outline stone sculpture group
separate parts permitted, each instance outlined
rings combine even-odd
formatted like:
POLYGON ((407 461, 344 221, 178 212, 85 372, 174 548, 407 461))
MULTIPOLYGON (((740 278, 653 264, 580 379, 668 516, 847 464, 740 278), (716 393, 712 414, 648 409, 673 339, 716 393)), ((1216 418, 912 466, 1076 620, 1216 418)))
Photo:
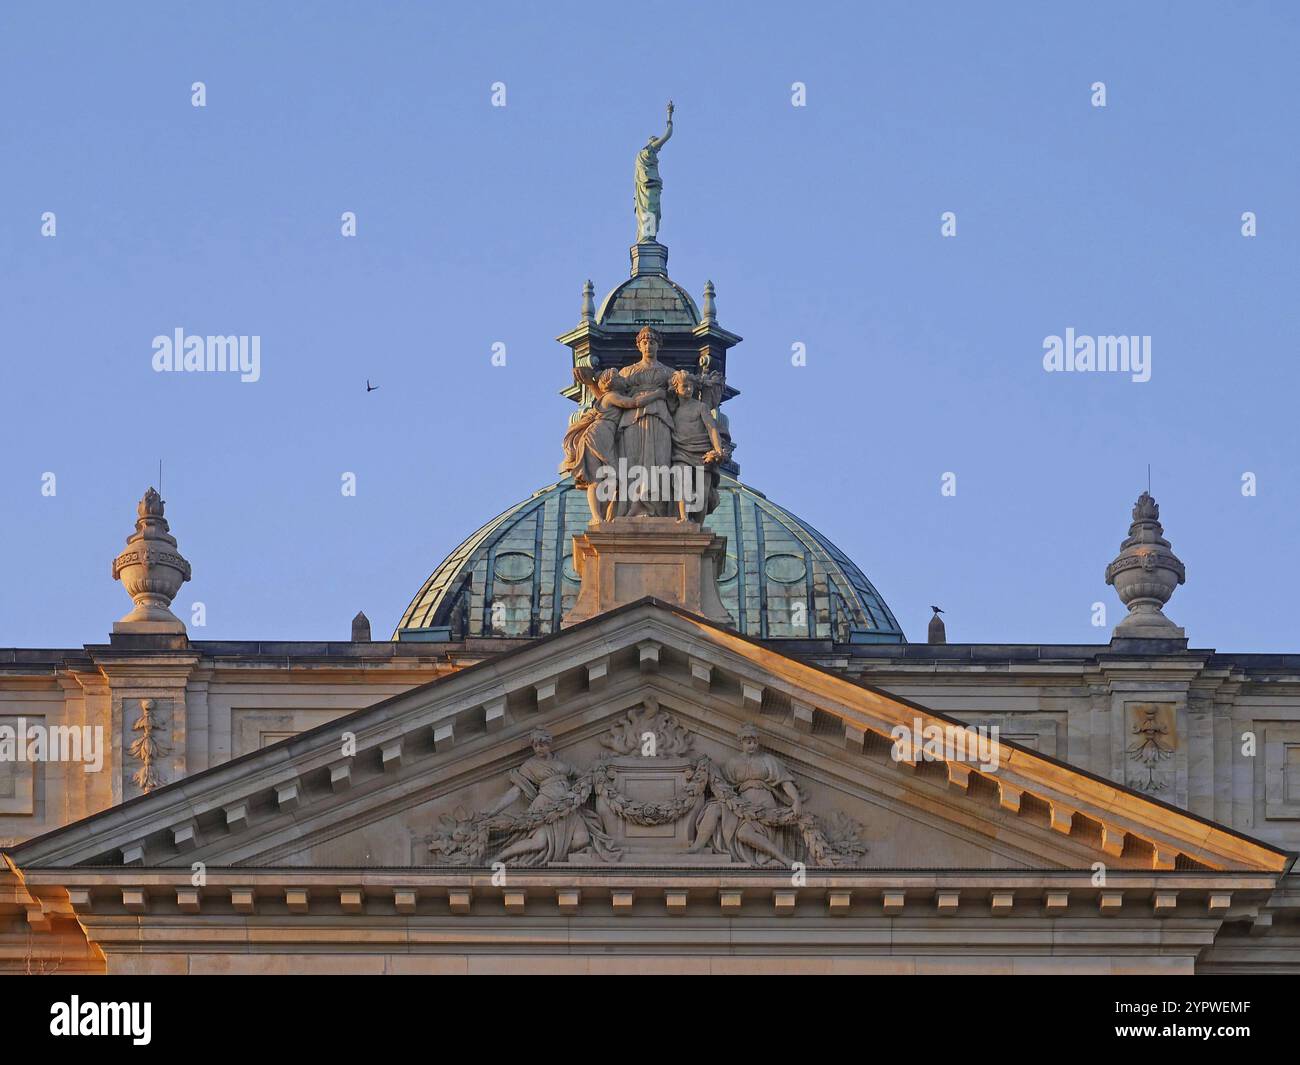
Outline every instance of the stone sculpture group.
POLYGON ((554 754, 551 734, 539 728, 531 735, 532 756, 508 774, 509 786, 484 812, 447 814, 429 847, 435 864, 459 866, 512 865, 524 866, 605 864, 625 861, 636 864, 710 864, 793 867, 797 860, 818 867, 852 866, 866 853, 855 823, 842 815, 828 824, 805 810, 803 794, 782 760, 759 749, 759 730, 746 723, 736 732, 741 751, 718 762, 691 752, 693 737, 676 720, 652 702, 627 714, 601 741, 610 753, 584 772, 554 754), (650 780, 659 783, 652 797, 634 795, 636 784, 650 780))
MULTIPOLYGON (((602 368, 596 355, 573 372, 583 391, 582 408, 565 433, 560 473, 571 475, 577 487, 586 492, 594 524, 618 518, 675 517, 679 523, 700 521, 718 506, 718 466, 731 458, 732 446, 724 419, 717 414, 726 387, 721 374, 708 371, 709 357, 701 357, 701 371, 675 370, 658 359, 663 337, 647 324, 635 338, 641 359, 621 368, 602 368)), ((634 203, 637 219, 637 247, 666 251, 656 241, 661 215, 662 182, 658 167, 658 153, 673 133, 673 105, 669 101, 665 134, 650 137, 636 157, 634 203)), ((706 312, 711 290, 706 290, 706 312)))
POLYGON ((574 376, 590 393, 590 405, 570 426, 563 439, 565 458, 559 472, 572 475, 576 486, 585 491, 595 524, 615 518, 676 516, 678 522, 700 521, 718 506, 718 465, 730 458, 731 444, 713 412, 722 399, 724 382, 718 373, 675 371, 657 359, 662 337, 648 325, 636 337, 641 360, 619 369, 575 368, 574 376))

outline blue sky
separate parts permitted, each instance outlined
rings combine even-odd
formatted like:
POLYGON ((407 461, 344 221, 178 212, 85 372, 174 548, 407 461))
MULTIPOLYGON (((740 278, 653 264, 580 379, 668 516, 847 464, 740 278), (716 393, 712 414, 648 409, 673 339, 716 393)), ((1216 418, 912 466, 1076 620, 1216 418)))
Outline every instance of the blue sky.
POLYGON ((436 562, 484 520, 554 479, 567 413, 568 351, 552 339, 575 324, 586 277, 602 295, 627 275, 633 156, 675 100, 676 134, 663 153, 663 229, 673 277, 697 296, 714 280, 721 324, 746 337, 730 361, 730 417, 744 479, 817 526, 862 566, 913 639, 923 639, 931 602, 945 606, 953 642, 1103 642, 1123 609, 1103 580, 1150 466, 1167 533, 1189 573, 1167 610, 1199 648, 1300 652, 1296 435, 1297 237, 1300 233, 1296 8, 1287 4, 658 4, 647 6, 572 4, 68 4, 11 2, 0 11, 0 390, 0 537, 6 558, 0 646, 72 646, 103 641, 130 601, 108 572, 162 456, 169 521, 195 571, 175 605, 207 604, 196 639, 344 639, 359 608, 385 637, 436 562), (153 372, 151 338, 175 330, 261 336, 262 380, 153 372), (1065 332, 1152 336, 1152 379, 1043 372, 1043 338, 1065 332), (358 237, 340 237, 341 212, 357 212, 358 237), (943 211, 957 213, 957 237, 940 237, 943 211), (1257 213, 1258 237, 1241 236, 1242 212, 1257 213), (206 83, 207 107, 191 107, 192 82, 206 83), (1093 82, 1106 83, 1107 107, 1090 106, 1093 82), (357 474, 355 499, 339 492, 342 472, 357 474), (794 81, 807 84, 807 107, 790 105, 794 81), (1096 601, 1110 612, 1106 630, 1090 624, 1096 601), (792 343, 807 345, 807 366, 791 366, 792 343), (57 237, 40 235, 45 211, 57 215, 57 237), (496 81, 507 85, 507 107, 490 106, 496 81), (943 473, 957 474, 957 495, 940 495, 943 473), (41 495, 43 473, 57 474, 57 496, 41 495), (1257 495, 1241 495, 1244 472, 1257 475, 1257 495), (490 364, 496 341, 506 344, 507 366, 490 364))

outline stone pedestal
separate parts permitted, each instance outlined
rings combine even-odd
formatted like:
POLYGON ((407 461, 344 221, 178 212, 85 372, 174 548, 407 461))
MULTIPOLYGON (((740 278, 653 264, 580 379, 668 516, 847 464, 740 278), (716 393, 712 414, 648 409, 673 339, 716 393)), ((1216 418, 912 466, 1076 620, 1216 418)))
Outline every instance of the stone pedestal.
POLYGON ((668 248, 654 240, 649 240, 632 245, 630 249, 631 267, 631 276, 636 277, 652 274, 667 277, 668 248))
POLYGON ((717 579, 724 563, 726 540, 694 522, 680 523, 669 517, 628 517, 591 525, 585 533, 574 536, 574 566, 582 582, 578 599, 561 624, 566 627, 650 595, 722 624, 734 625, 718 594, 717 579))

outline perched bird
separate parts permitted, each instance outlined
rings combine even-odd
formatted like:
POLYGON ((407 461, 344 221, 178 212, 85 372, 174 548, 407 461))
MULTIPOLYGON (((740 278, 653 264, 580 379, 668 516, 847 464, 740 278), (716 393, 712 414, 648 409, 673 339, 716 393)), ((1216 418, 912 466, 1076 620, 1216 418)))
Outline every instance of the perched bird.
POLYGON ((372 386, 367 378, 366 383, 366 389, 367 393, 371 392, 377 389, 379 386, 372 386))
POLYGON ((940 607, 932 605, 931 608, 934 614, 929 623, 927 643, 932 644, 946 644, 946 629, 943 621, 939 615, 944 612, 940 607))

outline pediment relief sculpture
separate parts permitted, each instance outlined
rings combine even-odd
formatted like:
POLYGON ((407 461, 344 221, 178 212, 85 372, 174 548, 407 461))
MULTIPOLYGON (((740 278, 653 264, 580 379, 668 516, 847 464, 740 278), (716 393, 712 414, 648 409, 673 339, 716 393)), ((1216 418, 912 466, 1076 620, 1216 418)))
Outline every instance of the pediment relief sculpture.
POLYGON ((474 814, 461 809, 441 818, 442 827, 429 846, 434 865, 481 866, 498 863, 521 866, 594 865, 792 866, 797 862, 820 867, 855 866, 866 851, 858 824, 841 812, 828 821, 808 812, 804 793, 779 757, 759 750, 759 730, 746 724, 737 731, 740 752, 718 760, 692 751, 694 737, 676 718, 649 699, 616 722, 599 741, 608 753, 585 770, 576 769, 553 753, 551 734, 539 728, 531 736, 533 755, 508 775, 509 787, 486 809, 474 814))
POLYGON ((630 710, 601 737, 599 744, 617 756, 625 756, 638 753, 644 757, 685 756, 692 750, 694 737, 673 715, 660 709, 657 698, 649 695, 640 705, 630 710))

